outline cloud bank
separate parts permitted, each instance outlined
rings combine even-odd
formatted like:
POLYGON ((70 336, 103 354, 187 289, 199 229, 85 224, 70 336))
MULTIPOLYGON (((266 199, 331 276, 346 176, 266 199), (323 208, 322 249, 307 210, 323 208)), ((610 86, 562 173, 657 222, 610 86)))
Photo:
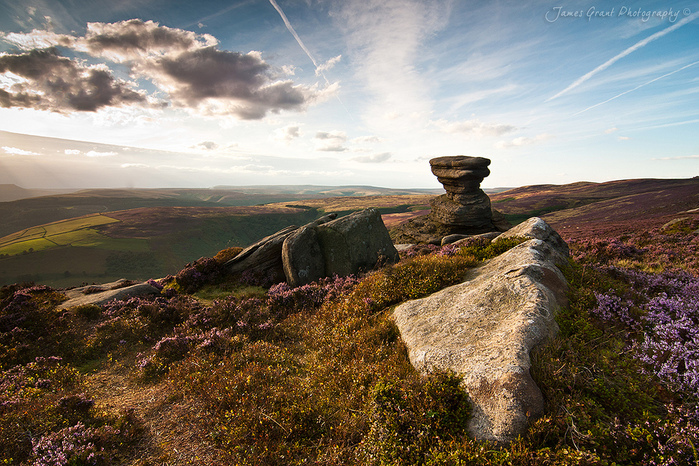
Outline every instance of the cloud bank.
POLYGON ((256 51, 245 53, 217 49, 218 41, 210 35, 162 26, 155 22, 134 19, 113 23, 88 23, 86 35, 79 37, 56 34, 50 31, 35 30, 27 34, 8 34, 3 38, 24 50, 19 54, 0 54, 0 104, 4 107, 21 107, 65 113, 76 111, 93 112, 105 107, 137 106, 148 107, 169 105, 208 115, 230 115, 242 120, 255 120, 280 111, 300 111, 321 97, 325 90, 296 84, 289 80, 280 80, 277 72, 256 51), (101 60, 99 65, 87 65, 84 60, 63 56, 59 51, 63 48, 101 60), (167 97, 164 102, 140 88, 138 81, 146 79, 167 97), (116 77, 108 62, 121 64, 127 67, 132 81, 127 81, 116 77))

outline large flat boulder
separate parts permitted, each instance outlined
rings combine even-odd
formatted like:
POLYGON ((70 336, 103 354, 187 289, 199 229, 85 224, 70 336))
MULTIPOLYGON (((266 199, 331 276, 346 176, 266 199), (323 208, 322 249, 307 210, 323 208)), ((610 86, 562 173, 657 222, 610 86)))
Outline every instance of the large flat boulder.
POLYGON ((288 285, 295 287, 310 283, 326 276, 325 262, 321 248, 318 241, 317 226, 312 224, 303 227, 295 231, 284 241, 282 249, 282 260, 284 272, 288 285))
POLYGON ((131 284, 126 280, 119 280, 117 281, 104 284, 84 286, 67 290, 64 292, 68 299, 58 306, 59 309, 66 309, 77 306, 86 305, 102 305, 115 300, 121 300, 133 297, 137 297, 160 294, 160 290, 152 286, 146 282, 143 283, 131 284))
POLYGON ((543 413, 543 398, 529 372, 531 350, 555 335, 559 331, 554 317, 561 306, 565 305, 567 282, 556 264, 567 259, 568 251, 564 241, 542 219, 532 219, 519 228, 502 235, 532 238, 474 270, 465 282, 443 290, 428 297, 403 303, 395 309, 393 316, 409 351, 410 362, 419 370, 426 373, 435 369, 454 371, 461 376, 473 407, 473 415, 469 425, 469 433, 476 438, 500 443, 507 442, 524 433, 530 421, 543 413))

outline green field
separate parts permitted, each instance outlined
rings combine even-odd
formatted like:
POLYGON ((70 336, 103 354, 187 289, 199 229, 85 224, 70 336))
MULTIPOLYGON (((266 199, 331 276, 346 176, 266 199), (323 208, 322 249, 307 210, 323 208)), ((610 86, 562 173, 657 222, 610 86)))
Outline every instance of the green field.
POLYGON ((58 287, 69 287, 89 283, 100 283, 119 279, 144 280, 174 274, 188 263, 201 257, 210 256, 227 247, 248 245, 291 224, 302 225, 321 215, 316 209, 261 207, 164 207, 134 209, 103 214, 94 214, 25 229, 0 239, 0 285, 23 282, 32 282, 58 287))
POLYGON ((127 245, 120 241, 116 241, 99 233, 95 227, 111 223, 119 222, 119 220, 103 215, 96 214, 78 218, 56 222, 23 230, 19 232, 0 238, 0 255, 12 256, 30 252, 36 252, 56 247, 67 246, 95 247, 109 249, 145 250, 148 246, 143 242, 132 242, 127 245))

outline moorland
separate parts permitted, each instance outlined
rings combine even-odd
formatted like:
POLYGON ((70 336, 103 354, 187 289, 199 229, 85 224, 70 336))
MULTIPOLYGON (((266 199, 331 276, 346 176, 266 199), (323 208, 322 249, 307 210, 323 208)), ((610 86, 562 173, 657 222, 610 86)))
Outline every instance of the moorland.
MULTIPOLYGON (((165 280, 147 276, 162 289, 160 296, 58 310, 65 297, 60 289, 41 283, 16 283, 0 289, 0 460, 5 464, 212 464, 527 465, 698 464, 699 431, 699 178, 683 180, 634 180, 525 187, 491 195, 492 204, 514 222, 532 215, 542 216, 570 243, 571 259, 562 269, 569 283, 568 305, 557 316, 561 334, 532 353, 532 376, 545 395, 545 414, 532 423, 527 433, 508 445, 486 444, 464 434, 469 414, 468 396, 453 373, 435 373, 423 377, 413 369, 390 313, 394 305, 460 282, 469 270, 503 251, 483 241, 460 247, 417 246, 402 253, 401 261, 365 275, 326 279, 296 289, 225 275, 222 264, 245 244, 229 245, 183 267, 165 280)), ((382 207, 386 225, 425 212, 430 193, 374 197, 305 198, 259 207, 289 210, 268 215, 316 215, 326 211, 382 207)), ((84 236, 137 240, 139 211, 82 214, 69 231, 94 230, 84 236)), ((168 206, 151 237, 178 227, 189 207, 168 206)), ((40 251, 3 258, 30 257, 40 251)), ((48 224, 44 237, 54 237, 48 224)))
MULTIPOLYGON (((383 212, 396 212, 407 209, 407 205, 432 191, 426 190, 400 190, 359 186, 334 187, 318 186, 250 186, 233 188, 221 187, 209 189, 105 189, 37 196, 29 192, 23 194, 32 197, 0 203, 0 285, 28 281, 64 287, 96 282, 105 282, 124 277, 139 280, 173 274, 189 262, 231 246, 244 246, 291 224, 303 224, 320 216, 321 203, 316 207, 307 204, 315 199, 352 196, 376 201, 383 212), (309 201, 302 205, 294 205, 299 200, 309 201)), ((355 207, 350 204, 337 210, 342 215, 355 207)), ((15 194, 24 192, 4 186, 15 194)))

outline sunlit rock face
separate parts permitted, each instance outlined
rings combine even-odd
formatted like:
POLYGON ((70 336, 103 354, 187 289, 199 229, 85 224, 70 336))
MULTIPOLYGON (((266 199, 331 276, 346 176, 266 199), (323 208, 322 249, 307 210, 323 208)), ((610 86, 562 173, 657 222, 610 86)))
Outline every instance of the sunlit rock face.
POLYGON ((436 370, 452 371, 462 377, 462 384, 468 392, 473 413, 468 426, 469 433, 476 438, 498 443, 507 443, 526 433, 529 423, 544 413, 544 399, 530 373, 531 363, 530 354, 533 349, 553 338, 559 330, 554 317, 566 303, 567 282, 558 267, 567 263, 568 247, 560 235, 541 219, 533 218, 498 236, 494 241, 514 236, 530 239, 471 271, 465 281, 424 298, 405 302, 394 309, 393 317, 408 350, 410 361, 416 369, 427 374, 436 370))

